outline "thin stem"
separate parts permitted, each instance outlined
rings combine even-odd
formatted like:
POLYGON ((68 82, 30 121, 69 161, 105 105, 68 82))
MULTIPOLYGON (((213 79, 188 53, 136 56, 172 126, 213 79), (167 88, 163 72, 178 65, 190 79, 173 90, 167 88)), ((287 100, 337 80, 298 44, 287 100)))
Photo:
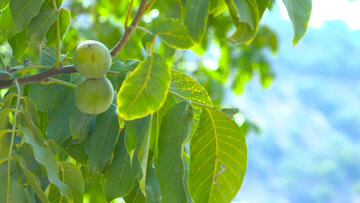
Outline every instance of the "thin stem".
POLYGON ((150 34, 151 35, 153 35, 153 33, 145 28, 140 26, 136 26, 136 29, 138 29, 150 34))
POLYGON ((47 79, 43 82, 40 83, 45 84, 47 85, 50 84, 58 84, 66 86, 73 88, 76 88, 76 85, 73 84, 65 81, 53 78, 49 78, 47 79))
POLYGON ((154 52, 155 43, 157 36, 158 35, 153 35, 153 37, 151 45, 150 56, 152 56, 154 52))
MULTIPOLYGON (((59 16, 56 21, 56 32, 57 42, 56 46, 57 52, 56 63, 55 67, 59 67, 59 65, 61 62, 61 55, 60 38, 60 27, 59 16)), ((56 4, 56 0, 53 0, 53 5, 55 9, 58 13, 58 9, 56 4)))
POLYGON ((20 103, 21 95, 21 91, 20 86, 17 80, 17 79, 14 80, 17 90, 17 97, 15 109, 14 114, 14 116, 12 128, 11 140, 10 145, 8 157, 8 161, 7 180, 7 203, 9 203, 10 191, 10 179, 11 159, 13 147, 15 134, 16 128, 17 116, 20 103))
POLYGON ((0 53, 0 64, 3 69, 6 69, 6 65, 4 61, 2 56, 1 55, 0 53))
POLYGON ((130 17, 131 11, 133 6, 134 0, 131 0, 130 4, 129 5, 125 19, 124 25, 124 29, 125 31, 128 27, 128 21, 130 17))
POLYGON ((16 70, 11 69, 7 72, 14 73, 21 73, 21 72, 33 70, 38 69, 47 69, 52 67, 50 66, 29 66, 22 68, 18 69, 14 69, 16 70), (10 71, 12 70, 13 70, 14 71, 10 71))
POLYGON ((148 12, 150 10, 156 1, 157 0, 153 0, 147 5, 146 12, 148 12))
POLYGON ((129 40, 132 33, 136 27, 144 13, 147 7, 147 0, 141 0, 141 2, 138 10, 135 17, 132 22, 130 26, 126 28, 124 35, 122 37, 118 43, 114 46, 110 52, 112 57, 114 58, 122 49, 129 40))

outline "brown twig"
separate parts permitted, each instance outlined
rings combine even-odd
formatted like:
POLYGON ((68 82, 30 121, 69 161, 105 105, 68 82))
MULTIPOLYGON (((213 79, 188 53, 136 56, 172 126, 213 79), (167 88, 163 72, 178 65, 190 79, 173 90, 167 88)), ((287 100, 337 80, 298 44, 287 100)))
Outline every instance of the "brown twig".
MULTIPOLYGON (((64 74, 75 73, 76 71, 74 67, 75 66, 66 66, 58 68, 54 67, 50 69, 40 73, 33 75, 17 78, 17 83, 18 81, 19 85, 24 85, 34 83, 41 82, 45 80, 49 77, 61 74, 64 74)), ((10 80, 0 80, 0 89, 10 88, 15 86, 14 79, 10 80)))
POLYGON ((112 57, 115 57, 122 49, 129 40, 132 33, 135 29, 145 11, 146 11, 147 7, 147 0, 142 0, 140 4, 139 8, 135 17, 132 22, 130 26, 126 29, 124 34, 118 43, 114 46, 110 52, 112 57))
MULTIPOLYGON (((33 75, 17 78, 17 81, 19 85, 23 85, 40 82, 44 81, 48 78, 55 75, 64 74, 75 73, 76 71, 74 67, 75 66, 66 66, 62 67, 60 66, 59 68, 55 67, 52 68, 43 72, 33 75)), ((126 29, 124 34, 120 40, 113 48, 110 52, 112 57, 115 57, 122 49, 129 40, 131 35, 135 29, 141 18, 145 12, 148 7, 147 4, 147 0, 142 0, 136 15, 132 22, 130 26, 126 29)), ((4 89, 13 87, 15 86, 14 79, 10 80, 0 80, 0 89, 4 89)), ((9 73, 14 72, 18 70, 16 69, 8 71, 11 72, 9 73)))

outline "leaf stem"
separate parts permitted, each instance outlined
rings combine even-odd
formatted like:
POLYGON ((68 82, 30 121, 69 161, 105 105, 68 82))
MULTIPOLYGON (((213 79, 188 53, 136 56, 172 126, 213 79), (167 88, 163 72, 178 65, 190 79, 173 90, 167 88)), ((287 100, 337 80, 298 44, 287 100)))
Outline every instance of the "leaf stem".
POLYGON ((131 1, 128 8, 124 23, 124 29, 125 31, 128 27, 128 22, 131 12, 133 6, 134 0, 131 0, 131 1))
POLYGON ((112 57, 114 58, 122 49, 125 45, 130 39, 130 37, 146 10, 147 6, 147 0, 141 0, 141 2, 138 10, 135 17, 132 22, 130 26, 125 29, 125 33, 124 34, 118 43, 112 48, 110 52, 112 57))
POLYGON ((6 69, 6 65, 4 61, 2 56, 1 55, 0 53, 0 63, 1 67, 5 70, 6 69))
POLYGON ((10 175, 11 163, 11 159, 13 147, 15 134, 16 128, 17 116, 19 108, 21 96, 21 91, 20 86, 17 80, 17 79, 14 80, 17 90, 17 97, 15 109, 14 114, 13 124, 12 126, 10 147, 9 149, 8 160, 7 179, 7 203, 9 203, 10 191, 10 175))
POLYGON ((66 86, 73 88, 76 88, 76 85, 73 84, 65 81, 53 78, 49 78, 44 81, 40 83, 48 85, 51 84, 58 84, 66 86))
POLYGON ((157 0, 153 0, 149 3, 148 4, 146 10, 146 12, 150 10, 156 1, 157 0))
MULTIPOLYGON (((57 52, 56 61, 56 65, 54 66, 58 67, 61 62, 61 54, 60 37, 60 28, 59 15, 56 21, 56 33, 57 41, 56 46, 57 52)), ((58 9, 56 4, 56 0, 53 0, 53 5, 56 11, 57 13, 58 11, 58 9)))

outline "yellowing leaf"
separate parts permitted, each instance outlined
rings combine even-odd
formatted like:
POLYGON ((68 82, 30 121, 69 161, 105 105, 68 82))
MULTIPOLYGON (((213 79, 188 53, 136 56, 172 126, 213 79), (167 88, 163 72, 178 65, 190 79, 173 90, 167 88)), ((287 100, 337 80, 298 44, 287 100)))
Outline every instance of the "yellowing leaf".
POLYGON ((125 80, 122 85, 120 89, 117 97, 118 111, 119 116, 127 120, 132 120, 144 117, 160 109, 162 105, 165 101, 167 93, 169 89, 170 83, 170 72, 168 67, 164 59, 160 56, 155 54, 141 62, 138 66, 125 80))

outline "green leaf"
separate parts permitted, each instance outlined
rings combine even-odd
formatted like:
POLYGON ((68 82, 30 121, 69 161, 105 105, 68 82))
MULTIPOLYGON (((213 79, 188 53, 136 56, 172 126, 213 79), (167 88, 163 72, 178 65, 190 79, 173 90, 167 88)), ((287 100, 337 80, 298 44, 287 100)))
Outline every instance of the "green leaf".
POLYGON ((185 26, 178 19, 174 19, 168 18, 169 19, 164 19, 158 20, 154 22, 151 28, 151 32, 154 34, 158 35, 165 43, 171 47, 176 48, 183 49, 187 49, 193 46, 193 44, 190 36, 185 26))
POLYGON ((59 171, 59 167, 55 156, 51 151, 51 150, 43 145, 42 137, 39 130, 31 130, 25 127, 21 127, 19 130, 24 133, 24 142, 31 145, 33 149, 35 160, 45 168, 47 172, 47 176, 50 182, 58 187, 62 195, 66 197, 69 201, 72 201, 72 197, 70 192, 68 188, 65 183, 60 180, 58 175, 59 171))
MULTIPOLYGON (((172 94, 179 95, 184 98, 194 102, 206 105, 210 107, 213 106, 212 102, 207 92, 204 87, 195 80, 189 76, 183 73, 182 73, 172 70, 171 73, 171 82, 170 91, 172 94)), ((200 117, 201 107, 197 106, 194 106, 194 118, 197 122, 198 121, 200 117)), ((194 126, 198 125, 195 122, 194 126)))
POLYGON ((48 47, 42 50, 41 49, 41 53, 39 59, 39 65, 48 66, 54 66, 56 63, 56 48, 54 47, 48 47))
POLYGON ((184 183, 184 161, 182 157, 182 153, 185 141, 190 134, 192 128, 193 118, 193 111, 189 102, 184 101, 176 104, 168 110, 162 122, 160 132, 158 143, 158 149, 159 155, 155 170, 160 185, 162 196, 161 200, 164 202, 187 202, 187 200, 184 183))
POLYGON ((160 203, 161 201, 161 193, 160 186, 158 182, 158 180, 156 176, 155 169, 153 166, 153 162, 149 162, 148 165, 146 181, 146 202, 149 203, 160 203))
MULTIPOLYGON (((68 29, 70 25, 71 17, 70 11, 64 8, 61 8, 58 12, 59 17, 58 18, 59 22, 60 34, 60 40, 62 40, 64 35, 68 29)), ((52 46, 56 45, 57 41, 57 23, 55 22, 50 28, 46 35, 47 43, 48 46, 52 46)))
POLYGON ((105 164, 110 158, 114 151, 118 138, 120 134, 120 130, 115 106, 111 104, 111 107, 104 113, 97 116, 94 131, 90 139, 89 144, 89 158, 88 163, 90 168, 92 172, 97 172, 102 170, 105 164))
POLYGON ((225 114, 215 109, 204 108, 202 112, 200 122, 198 127, 190 142, 190 160, 188 182, 188 186, 190 194, 194 202, 231 202, 239 190, 245 174, 247 161, 247 155, 245 137, 243 132, 239 128, 236 123, 225 114))
POLYGON ((229 117, 233 118, 234 116, 235 115, 239 113, 240 112, 238 108, 224 108, 220 110, 229 116, 229 117))
POLYGON ((58 16, 58 11, 52 8, 45 8, 41 10, 41 12, 37 16, 32 19, 28 27, 27 38, 30 41, 42 41, 49 30, 51 26, 56 20, 58 16))
POLYGON ((8 38, 17 33, 16 27, 15 27, 11 12, 10 6, 6 7, 1 13, 0 20, 0 31, 1 31, 4 38, 4 40, 8 39, 8 38))
POLYGON ((31 117, 31 119, 35 126, 37 126, 39 123, 39 114, 38 116, 37 111, 34 103, 33 102, 29 97, 25 96, 21 98, 21 103, 24 107, 29 113, 31 117))
POLYGON ((61 142, 61 146, 66 152, 66 153, 78 162, 84 165, 87 165, 88 157, 86 150, 87 145, 87 141, 83 141, 80 143, 79 144, 77 140, 73 140, 72 137, 70 137, 67 139, 62 143, 61 142))
POLYGON ((28 44, 26 38, 26 30, 25 30, 21 32, 16 34, 10 38, 9 37, 8 41, 13 51, 13 55, 19 62, 20 60, 28 46, 28 44))
POLYGON ((231 37, 225 40, 231 43, 243 43, 247 44, 251 42, 255 37, 260 19, 259 9, 255 0, 226 0, 233 22, 236 27, 236 31, 231 37))
POLYGON ((199 103, 206 105, 211 106, 213 105, 208 93, 207 92, 204 87, 195 80, 189 76, 183 73, 175 71, 176 70, 171 70, 171 81, 170 92, 177 94, 191 101, 199 103))
POLYGON ((128 155, 125 144, 125 137, 123 132, 118 141, 117 145, 115 149, 114 156, 113 160, 106 175, 106 181, 104 185, 104 189, 105 195, 107 200, 110 201, 116 198, 124 196, 130 192, 139 173, 141 172, 138 163, 134 161, 131 165, 129 153, 128 155))
POLYGON ((214 16, 215 17, 219 15, 226 9, 226 5, 225 0, 211 0, 210 3, 210 14, 211 12, 214 16))
POLYGON ((71 136, 71 132, 69 126, 70 115, 74 112, 76 108, 75 103, 74 94, 72 89, 69 89, 69 90, 65 96, 65 100, 48 113, 48 117, 49 121, 47 128, 47 138, 55 140, 56 143, 60 144, 65 140, 71 136))
POLYGON ((136 69, 132 72, 128 76, 123 83, 120 89, 117 97, 118 111, 119 116, 127 120, 132 120, 144 117, 160 109, 162 105, 165 101, 166 97, 170 84, 170 72, 165 60, 160 56, 155 54, 141 62, 136 69))
POLYGON ((83 201, 84 186, 84 182, 82 174, 80 169, 72 164, 67 162, 62 162, 64 163, 60 163, 61 171, 61 177, 65 184, 70 188, 72 195, 74 199, 74 203, 82 203, 83 201))
POLYGON ((148 160, 149 142, 151 124, 152 116, 150 115, 140 119, 125 122, 125 142, 127 150, 130 156, 130 162, 134 162, 138 161, 140 165, 141 169, 142 175, 139 181, 139 183, 141 190, 144 194, 146 193, 145 188, 146 173, 148 160), (135 157, 135 160, 132 159, 135 157))
POLYGON ((124 198, 125 202, 128 203, 145 203, 146 201, 146 199, 141 190, 139 186, 139 182, 137 181, 136 180, 132 189, 124 198))
POLYGON ((150 136, 150 150, 154 153, 155 161, 156 162, 157 161, 158 153, 157 145, 158 141, 158 137, 160 132, 161 123, 164 116, 168 109, 173 106, 176 102, 172 95, 168 95, 166 100, 160 110, 154 113, 153 114, 152 120, 152 124, 150 136))
POLYGON ((0 159, 7 158, 9 154, 9 152, 10 144, 8 139, 7 134, 11 133, 11 130, 2 130, 4 129, 0 130, 0 159))
POLYGON ((10 3, 10 7, 14 23, 17 29, 17 30, 21 31, 25 29, 29 23, 32 18, 38 14, 41 7, 44 1, 45 0, 12 0, 10 3))
POLYGON ((305 35, 310 17, 312 9, 312 0, 283 0, 289 16, 292 22, 294 33, 293 45, 296 45, 301 38, 305 35))
MULTIPOLYGON (((29 85, 29 86, 28 92, 29 90, 29 96, 33 101, 37 109, 44 112, 52 109, 60 104, 63 100, 68 87, 61 85, 55 84, 45 85, 37 83, 29 85)), ((69 80, 70 76, 66 74, 64 74, 59 77, 55 77, 55 78, 67 81, 69 80)))
POLYGON ((49 184, 46 190, 46 192, 48 196, 49 201, 52 203, 63 202, 67 203, 67 201, 63 199, 62 200, 62 195, 60 193, 59 189, 55 186, 53 184, 49 184))
POLYGON ((1 0, 0 3, 0 11, 1 11, 7 7, 9 3, 9 0, 1 0))
POLYGON ((186 26, 190 35, 195 43, 200 43, 205 34, 207 26, 207 22, 210 8, 210 0, 191 0, 186 2, 185 8, 185 12, 184 23, 186 26))
POLYGON ((115 90, 118 91, 120 88, 128 73, 133 71, 138 65, 140 62, 137 60, 127 60, 123 62, 119 61, 115 61, 112 65, 110 69, 110 71, 113 71, 118 73, 118 75, 116 76, 108 76, 108 78, 111 82, 115 90))
POLYGON ((13 109, 9 108, 4 108, 0 110, 0 130, 5 129, 7 127, 9 120, 8 116, 11 111, 12 113, 13 109))
POLYGON ((9 196, 7 196, 7 182, 8 184, 7 178, 3 178, 5 179, 0 179, 0 202, 11 203, 28 203, 29 201, 26 193, 24 189, 21 184, 16 181, 16 179, 12 178, 10 178, 10 189, 9 196))
POLYGON ((86 114, 82 112, 77 108, 73 108, 69 119, 69 127, 73 138, 76 139, 78 138, 82 140, 85 139, 89 131, 90 124, 91 120, 96 116, 92 114, 86 114))
MULTIPOLYGON (((47 196, 41 187, 41 182, 37 175, 36 175, 31 171, 28 169, 27 162, 26 158, 20 155, 17 155, 15 158, 21 167, 25 175, 28 182, 29 183, 39 199, 43 202, 45 203, 49 201, 48 200, 47 196)), ((31 147, 30 146, 25 144, 23 145, 22 149, 24 149, 23 147, 29 148, 31 147)), ((32 153, 32 151, 30 148, 31 151, 32 153)))

